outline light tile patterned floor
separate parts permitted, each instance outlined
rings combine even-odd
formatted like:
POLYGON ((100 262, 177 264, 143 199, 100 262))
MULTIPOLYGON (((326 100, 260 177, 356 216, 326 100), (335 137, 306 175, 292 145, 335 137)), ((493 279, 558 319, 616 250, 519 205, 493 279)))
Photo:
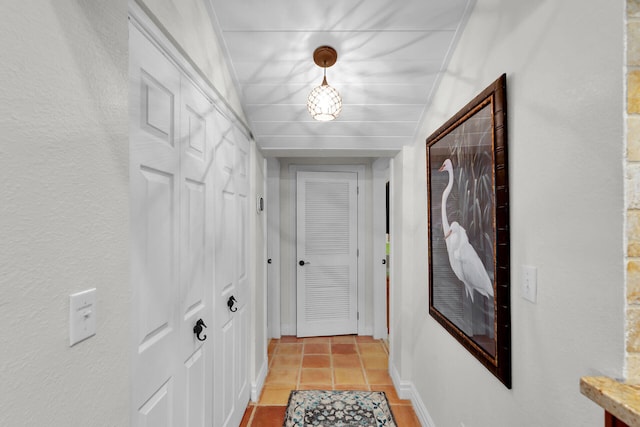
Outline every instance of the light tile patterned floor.
POLYGON ((318 389, 384 391, 389 401, 394 416, 399 427, 419 427, 420 423, 409 400, 399 400, 388 372, 388 353, 386 345, 380 340, 375 340, 370 336, 348 336, 318 337, 308 338, 284 337, 278 340, 271 340, 268 347, 269 359, 269 370, 263 391, 258 404, 250 403, 246 410, 241 427, 282 427, 287 402, 291 390, 318 389))

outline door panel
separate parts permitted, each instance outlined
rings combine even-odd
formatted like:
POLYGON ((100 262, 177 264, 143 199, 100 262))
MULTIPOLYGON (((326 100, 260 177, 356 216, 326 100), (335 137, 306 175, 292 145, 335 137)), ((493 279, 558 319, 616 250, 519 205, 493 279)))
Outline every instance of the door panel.
POLYGON ((172 421, 173 405, 173 393, 171 380, 159 388, 142 406, 139 410, 136 420, 138 426, 145 427, 169 427, 174 425, 172 421))
POLYGON ((218 113, 216 117, 215 176, 215 238, 216 266, 215 271, 216 295, 217 341, 221 343, 215 366, 216 390, 215 394, 220 397, 214 401, 216 412, 215 425, 230 426, 238 426, 249 400, 248 373, 248 289, 248 257, 246 253, 248 246, 248 213, 247 194, 248 186, 247 141, 238 138, 239 134, 234 128, 233 124, 218 113), (229 306, 230 297, 234 299, 233 306, 229 306))
POLYGON ((131 30, 130 88, 131 152, 130 170, 132 246, 133 316, 134 322, 133 365, 134 379, 132 391, 134 418, 141 425, 179 425, 181 421, 176 410, 176 355, 174 350, 179 344, 179 331, 178 311, 174 301, 179 301, 179 182, 179 150, 175 148, 175 130, 178 123, 180 89, 180 73, 155 49, 147 50, 148 41, 137 31, 131 30))
POLYGON ((183 76, 181 90, 181 126, 180 130, 181 168, 181 231, 180 294, 181 356, 180 360, 182 369, 181 385, 184 395, 183 410, 186 416, 186 426, 210 426, 212 421, 212 409, 209 403, 213 397, 213 348, 214 334, 208 332, 213 326, 213 248, 214 230, 210 219, 213 215, 213 178, 210 168, 213 152, 213 131, 212 104, 198 89, 195 85, 183 76), (207 326, 199 336, 205 341, 198 340, 192 328, 200 319, 207 326))
POLYGON ((357 173, 343 172, 313 172, 299 171, 297 177, 297 336, 303 336, 348 334, 357 333, 357 173))
POLYGON ((213 283, 213 177, 210 170, 212 158, 212 103, 180 71, 131 24, 130 29, 130 127, 131 149, 130 158, 133 312, 134 319, 132 419, 135 426, 212 426, 213 363, 212 350, 213 337, 203 341, 197 339, 192 329, 199 318, 207 325, 212 325, 213 283))

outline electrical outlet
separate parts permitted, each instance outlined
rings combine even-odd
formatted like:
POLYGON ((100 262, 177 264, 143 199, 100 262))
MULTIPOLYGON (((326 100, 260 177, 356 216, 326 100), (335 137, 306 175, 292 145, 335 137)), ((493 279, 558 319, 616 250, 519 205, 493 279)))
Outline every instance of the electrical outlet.
POLYGON ((521 293, 523 298, 535 304, 537 299, 537 268, 533 266, 522 265, 521 271, 522 273, 521 293))

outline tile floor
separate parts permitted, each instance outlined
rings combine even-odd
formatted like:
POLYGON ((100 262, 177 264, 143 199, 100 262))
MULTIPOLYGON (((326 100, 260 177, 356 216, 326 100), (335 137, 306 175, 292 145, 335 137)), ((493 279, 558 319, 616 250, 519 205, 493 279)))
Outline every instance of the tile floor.
POLYGON ((388 353, 386 345, 380 340, 375 340, 371 337, 355 336, 335 336, 306 338, 284 337, 278 340, 271 340, 268 347, 269 359, 269 370, 259 403, 249 403, 240 427, 282 427, 285 410, 290 392, 295 389, 317 389, 385 391, 396 421, 399 427, 419 427, 420 423, 409 400, 399 400, 388 372, 388 353))

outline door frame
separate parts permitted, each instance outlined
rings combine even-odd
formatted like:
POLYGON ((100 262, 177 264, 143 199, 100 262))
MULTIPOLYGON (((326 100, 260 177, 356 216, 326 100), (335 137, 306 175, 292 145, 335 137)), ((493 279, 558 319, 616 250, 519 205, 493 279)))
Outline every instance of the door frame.
MULTIPOLYGON (((364 187, 366 166, 361 164, 345 165, 320 165, 290 164, 288 173, 291 178, 291 191, 290 218, 296 219, 289 224, 289 234, 296 237, 293 243, 292 258, 289 264, 290 274, 293 281, 292 292, 289 301, 291 313, 296 313, 297 303, 297 281, 296 277, 297 271, 296 244, 297 240, 296 225, 297 217, 296 211, 297 205, 297 171, 326 172, 352 172, 357 174, 358 189, 364 187)), ((366 327, 365 321, 370 314, 365 312, 365 262, 368 252, 365 246, 364 232, 365 220, 366 192, 358 190, 357 211, 357 237, 359 254, 357 258, 357 290, 358 320, 357 325, 358 335, 372 335, 373 331, 366 327)))
POLYGON ((373 222, 372 227, 373 231, 372 266, 373 270, 372 274, 373 278, 373 337, 377 339, 386 339, 388 336, 387 323, 387 305, 388 305, 386 288, 387 270, 387 265, 383 264, 381 260, 386 259, 386 183, 390 181, 390 158, 379 158, 374 161, 372 165, 372 196, 373 222))

